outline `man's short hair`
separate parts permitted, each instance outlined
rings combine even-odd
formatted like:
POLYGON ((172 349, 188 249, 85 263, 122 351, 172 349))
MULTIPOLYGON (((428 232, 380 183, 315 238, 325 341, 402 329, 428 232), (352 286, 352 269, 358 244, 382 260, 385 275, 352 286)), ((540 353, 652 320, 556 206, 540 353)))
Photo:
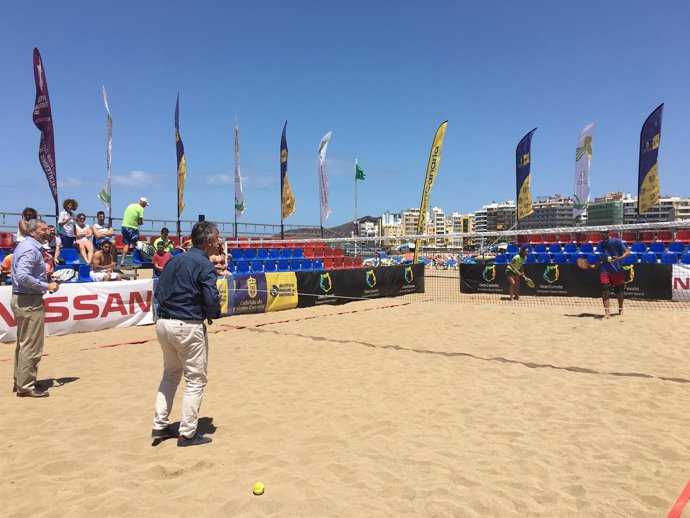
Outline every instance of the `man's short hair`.
POLYGON ((165 227, 164 226, 161 230, 161 233, 169 233, 169 229, 165 227))
POLYGON ((103 212, 102 210, 97 212, 97 216, 101 214, 103 214, 105 216, 104 210, 103 212))
POLYGON ((199 248, 203 246, 207 241, 213 237, 214 230, 217 231, 217 227, 214 223, 205 221, 195 223, 192 230, 191 237, 192 243, 194 247, 199 248))
POLYGON ((31 233, 37 229, 39 224, 41 223, 45 224, 45 221, 41 220, 42 219, 34 218, 36 219, 29 220, 26 224, 26 228, 27 234, 31 233))

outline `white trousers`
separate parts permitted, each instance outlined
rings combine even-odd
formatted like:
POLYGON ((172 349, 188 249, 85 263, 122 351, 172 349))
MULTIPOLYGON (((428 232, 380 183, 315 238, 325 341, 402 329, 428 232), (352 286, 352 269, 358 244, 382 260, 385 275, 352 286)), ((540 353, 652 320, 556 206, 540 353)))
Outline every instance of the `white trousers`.
POLYGON ((180 435, 190 438, 196 434, 199 412, 207 379, 208 353, 208 340, 205 323, 170 319, 159 319, 156 323, 157 336, 163 353, 164 369, 156 398, 153 428, 157 430, 164 429, 169 423, 169 415, 172 409, 176 391, 183 374, 186 382, 182 404, 182 414, 179 431, 180 435))

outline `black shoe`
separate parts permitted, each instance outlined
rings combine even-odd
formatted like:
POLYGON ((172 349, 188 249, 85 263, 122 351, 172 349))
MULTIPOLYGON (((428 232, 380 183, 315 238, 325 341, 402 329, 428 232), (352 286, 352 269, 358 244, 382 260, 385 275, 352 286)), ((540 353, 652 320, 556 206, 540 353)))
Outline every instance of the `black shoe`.
POLYGON ((50 397, 49 396, 50 394, 46 391, 40 391, 34 388, 29 391, 25 392, 17 392, 16 395, 17 397, 40 398, 50 397))
POLYGON ((174 438, 178 437, 178 433, 173 430, 169 425, 165 429, 159 430, 153 429, 151 433, 151 438, 154 440, 159 439, 163 439, 174 438))
POLYGON ((213 439, 206 437, 199 433, 190 438, 187 438, 183 436, 179 436, 177 444, 178 447, 183 447, 201 445, 211 443, 213 439))

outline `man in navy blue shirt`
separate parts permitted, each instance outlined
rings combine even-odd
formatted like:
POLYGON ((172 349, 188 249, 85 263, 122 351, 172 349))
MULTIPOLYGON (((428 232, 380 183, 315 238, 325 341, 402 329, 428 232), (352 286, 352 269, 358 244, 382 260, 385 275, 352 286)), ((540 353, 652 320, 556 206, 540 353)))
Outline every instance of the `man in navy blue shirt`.
POLYGON ((208 257, 209 252, 215 250, 218 240, 218 231, 213 223, 204 221, 194 224, 191 237, 193 247, 187 253, 178 255, 169 260, 158 281, 154 296, 158 305, 156 327, 157 336, 163 353, 164 370, 156 398, 152 435, 154 441, 177 436, 179 447, 199 445, 210 443, 212 439, 197 432, 199 411, 207 378, 208 352, 208 338, 205 320, 210 324, 220 310, 220 297, 216 284, 217 278, 214 267, 208 257), (169 427, 169 415, 177 388, 184 373, 186 383, 182 405, 182 415, 178 435, 169 427))
POLYGON ((609 296, 611 286, 618 299, 619 314, 623 313, 625 277, 621 263, 621 260, 632 253, 620 239, 615 237, 611 238, 607 229, 602 232, 601 251, 598 262, 590 267, 595 268, 601 264, 600 277, 600 281, 602 288, 602 298, 605 311, 605 318, 610 318, 610 303, 609 296))

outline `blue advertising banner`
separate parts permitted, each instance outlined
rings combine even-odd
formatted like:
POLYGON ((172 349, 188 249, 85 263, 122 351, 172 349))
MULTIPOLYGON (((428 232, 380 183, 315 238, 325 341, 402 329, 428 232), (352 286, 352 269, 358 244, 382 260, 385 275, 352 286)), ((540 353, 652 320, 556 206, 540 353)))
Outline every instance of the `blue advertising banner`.
POLYGON ((267 287, 266 274, 262 273, 250 274, 233 275, 232 279, 234 284, 233 305, 233 314, 245 314, 264 313, 266 310, 268 294, 267 287))
POLYGON ((517 220, 522 219, 533 213, 533 206, 530 188, 531 179, 530 175, 531 165, 531 143, 532 137, 537 128, 535 128, 523 137, 516 149, 516 186, 517 208, 517 220))

